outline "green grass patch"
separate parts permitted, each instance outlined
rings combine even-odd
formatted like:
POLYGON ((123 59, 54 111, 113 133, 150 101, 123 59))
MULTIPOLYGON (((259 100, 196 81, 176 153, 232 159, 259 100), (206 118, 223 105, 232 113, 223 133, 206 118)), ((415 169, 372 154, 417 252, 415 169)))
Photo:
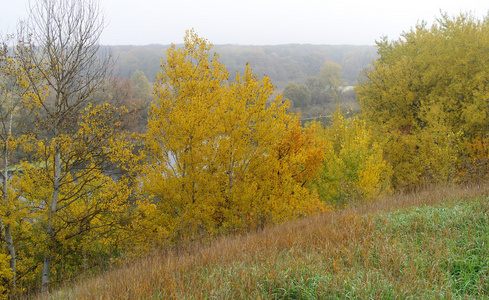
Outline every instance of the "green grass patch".
POLYGON ((433 207, 424 206, 377 216, 377 228, 379 234, 385 235, 386 242, 395 243, 406 256, 406 260, 411 261, 411 266, 417 270, 420 281, 432 275, 431 279, 437 279, 432 286, 433 289, 444 290, 448 288, 451 292, 450 298, 489 298, 489 206, 487 198, 480 198, 472 200, 448 203, 433 207))
MULTIPOLYGON (((348 210, 267 230, 257 234, 229 240, 182 255, 176 254, 158 257, 114 275, 113 279, 107 276, 98 279, 94 294, 88 294, 85 298, 109 298, 121 291, 130 291, 135 298, 146 299, 489 299, 489 198, 482 196, 445 200, 431 206, 425 205, 405 208, 390 212, 372 211, 368 214, 361 214, 348 210), (121 280, 129 273, 128 281, 121 280), (131 276, 139 278, 131 281, 131 276)), ((91 289, 82 287, 62 295, 78 295, 91 289)))

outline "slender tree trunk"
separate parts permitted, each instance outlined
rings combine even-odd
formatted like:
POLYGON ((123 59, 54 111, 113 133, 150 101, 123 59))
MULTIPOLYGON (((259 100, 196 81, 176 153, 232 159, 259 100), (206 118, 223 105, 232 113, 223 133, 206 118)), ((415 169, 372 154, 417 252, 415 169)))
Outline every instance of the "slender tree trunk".
MULTIPOLYGON (((3 199, 4 205, 7 205, 9 201, 8 194, 8 168, 9 164, 8 157, 9 137, 11 136, 12 120, 12 113, 10 113, 9 131, 7 136, 5 140, 4 149, 4 159, 3 182, 3 199)), ((5 225, 2 221, 2 225, 4 232, 8 250, 11 257, 10 260, 10 266, 12 270, 13 276, 12 282, 12 286, 15 287, 16 281, 16 259, 15 246, 13 241, 12 234, 10 228, 10 224, 5 225)), ((11 213, 8 209, 6 216, 7 216, 11 213)))
MULTIPOLYGON (((55 240, 55 237, 53 225, 53 219, 55 215, 57 208, 57 203, 59 198, 60 186, 61 170, 61 166, 60 151, 58 145, 56 145, 54 160, 54 169, 55 177, 54 175, 53 193, 49 209, 47 229, 48 239, 46 242, 48 246, 47 252, 45 253, 43 265, 42 282, 42 293, 44 294, 48 292, 49 286, 50 271, 52 258, 52 253, 55 240)), ((59 137, 58 136, 57 131, 56 129, 55 138, 59 137)))
POLYGON ((4 229, 5 233, 5 238, 7 243, 7 247, 10 255, 11 256, 10 261, 10 267, 12 270, 13 276, 12 281, 12 285, 15 289, 16 281, 16 261, 15 246, 13 242, 12 233, 11 235, 10 225, 6 225, 4 229))
POLYGON ((51 263, 51 255, 50 253, 46 253, 44 259, 43 265, 42 282, 42 294, 46 294, 48 292, 49 286, 49 279, 51 263))

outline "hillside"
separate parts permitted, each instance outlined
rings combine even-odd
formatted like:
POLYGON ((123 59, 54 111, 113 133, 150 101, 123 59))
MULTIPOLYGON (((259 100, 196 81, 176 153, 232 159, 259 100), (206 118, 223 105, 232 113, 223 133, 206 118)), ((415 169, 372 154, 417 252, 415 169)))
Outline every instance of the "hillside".
POLYGON ((222 238, 208 245, 192 245, 157 253, 140 261, 123 263, 121 267, 67 287, 51 294, 48 299, 208 299, 385 299, 408 298, 423 299, 484 298, 489 296, 489 248, 489 200, 486 187, 469 189, 465 187, 453 188, 439 188, 413 194, 392 197, 375 203, 355 208, 351 208, 270 228, 244 236, 222 238))

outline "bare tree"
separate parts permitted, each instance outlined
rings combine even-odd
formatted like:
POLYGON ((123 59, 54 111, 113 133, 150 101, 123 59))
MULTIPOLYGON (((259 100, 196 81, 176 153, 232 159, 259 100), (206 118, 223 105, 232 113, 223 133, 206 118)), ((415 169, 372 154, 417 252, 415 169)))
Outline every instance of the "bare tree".
MULTIPOLYGON (((72 155, 78 150, 73 150, 69 159, 62 158, 67 153, 62 151, 59 138, 64 135, 73 135, 76 131, 76 122, 77 116, 81 109, 94 100, 93 95, 102 88, 112 64, 111 55, 100 55, 99 40, 104 27, 104 17, 96 0, 39 0, 29 4, 30 14, 25 22, 20 23, 19 34, 22 44, 18 48, 20 60, 23 65, 35 66, 35 72, 27 73, 32 90, 38 95, 40 100, 38 104, 40 108, 39 118, 45 131, 43 136, 54 143, 52 166, 48 169, 52 192, 50 199, 44 199, 48 212, 46 232, 49 239, 46 243, 53 243, 57 233, 53 224, 53 219, 62 208, 60 204, 60 190, 63 178, 75 167, 81 165, 83 159, 74 159, 72 155), (46 98, 41 96, 45 87, 49 89, 51 96, 46 98), (39 76, 43 80, 37 80, 34 76, 39 76)), ((51 246, 44 256, 42 278, 42 293, 47 292, 49 283, 53 255, 51 246)))

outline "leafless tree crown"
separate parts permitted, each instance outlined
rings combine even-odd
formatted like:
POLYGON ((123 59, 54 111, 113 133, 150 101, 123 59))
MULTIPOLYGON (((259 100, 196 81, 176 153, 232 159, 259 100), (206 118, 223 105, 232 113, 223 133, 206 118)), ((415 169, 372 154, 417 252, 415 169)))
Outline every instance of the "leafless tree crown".
MULTIPOLYGON (((104 17, 97 0, 39 0, 33 3, 29 3, 30 13, 28 19, 19 26, 19 35, 23 44, 21 57, 27 64, 36 66, 36 70, 54 92, 56 99, 53 107, 44 107, 49 114, 62 113, 68 113, 78 110, 95 91, 101 88, 112 65, 111 55, 101 55, 99 44, 100 37, 104 28, 104 17)), ((55 118, 63 117, 59 115, 55 118)))

